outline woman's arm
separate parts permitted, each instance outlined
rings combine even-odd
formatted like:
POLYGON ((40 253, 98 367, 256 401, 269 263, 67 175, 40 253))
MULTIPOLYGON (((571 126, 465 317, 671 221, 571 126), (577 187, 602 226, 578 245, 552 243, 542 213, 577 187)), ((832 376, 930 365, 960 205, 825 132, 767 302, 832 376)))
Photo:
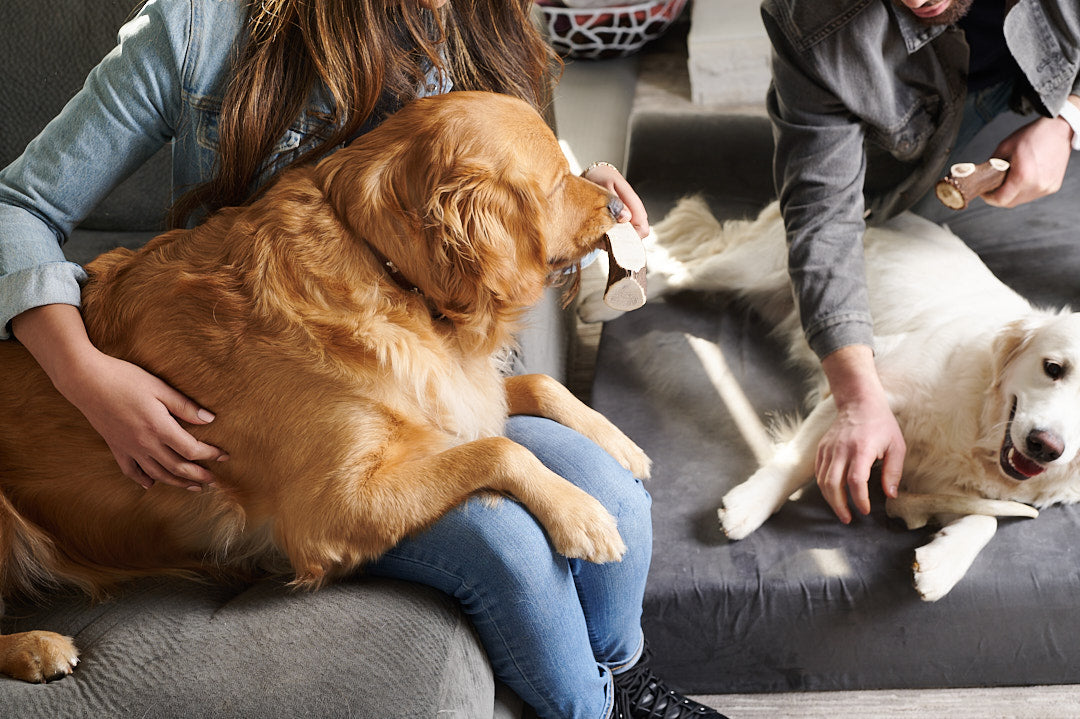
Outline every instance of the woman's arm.
POLYGON ((108 444, 124 474, 148 489, 156 481, 197 491, 205 484, 213 482, 213 474, 193 460, 223 461, 228 457, 218 449, 198 441, 182 428, 177 420, 199 425, 212 421, 214 416, 151 374, 132 364, 102 353, 91 344, 78 309, 65 303, 34 308, 18 315, 12 324, 15 335, 36 359, 60 393, 78 409, 108 444))
POLYGON ((176 420, 204 424, 213 417, 150 374, 133 365, 101 353, 90 342, 78 308, 83 269, 65 260, 59 246, 72 230, 108 192, 163 145, 176 131, 183 61, 190 31, 191 4, 182 0, 151 3, 120 31, 120 43, 89 75, 85 85, 14 163, 0 172, 0 339, 9 338, 8 327, 35 357, 59 391, 81 411, 109 445, 124 473, 146 487, 157 481, 195 489, 214 478, 194 460, 223 459, 223 453, 194 439, 176 420))

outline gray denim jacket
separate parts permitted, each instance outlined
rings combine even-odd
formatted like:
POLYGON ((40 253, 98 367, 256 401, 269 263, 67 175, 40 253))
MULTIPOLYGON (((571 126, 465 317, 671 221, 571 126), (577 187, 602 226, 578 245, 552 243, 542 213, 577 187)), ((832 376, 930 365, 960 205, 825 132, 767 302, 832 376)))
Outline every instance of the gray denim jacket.
MULTIPOLYGON (((173 197, 210 177, 218 150, 217 125, 225 83, 238 42, 243 36, 248 0, 151 0, 119 31, 118 44, 90 73, 84 86, 13 164, 0 171, 0 339, 9 339, 9 320, 26 309, 53 303, 80 304, 80 284, 87 277, 81 267, 66 261, 60 248, 70 233, 112 189, 164 145, 172 141, 173 197)), ((316 97, 275 148, 262 177, 267 177, 295 159, 303 139, 321 128, 316 116, 327 109, 326 102, 316 97)), ((437 81, 433 74, 419 95, 449 91, 449 80, 437 81)))
MULTIPOLYGON (((940 175, 960 126, 966 87, 968 48, 962 30, 925 26, 891 0, 763 0, 762 17, 773 46, 773 80, 766 100, 776 139, 774 170, 789 243, 789 268, 806 337, 820 358, 847 344, 873 344, 861 242, 867 222, 881 222, 907 208, 929 191, 940 175)), ((1080 4, 1075 0, 1019 0, 1005 18, 1005 36, 1011 51, 1035 92, 1031 109, 1055 116, 1070 93, 1080 93, 1080 4)))

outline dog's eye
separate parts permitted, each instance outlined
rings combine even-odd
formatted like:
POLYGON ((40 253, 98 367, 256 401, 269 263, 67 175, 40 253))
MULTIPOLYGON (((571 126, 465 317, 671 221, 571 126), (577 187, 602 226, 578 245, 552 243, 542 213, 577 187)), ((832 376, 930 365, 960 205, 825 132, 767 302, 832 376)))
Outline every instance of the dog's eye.
POLYGON ((1053 380, 1058 380, 1062 378, 1065 373, 1065 369, 1063 365, 1050 359, 1044 359, 1043 364, 1043 370, 1048 377, 1053 380))

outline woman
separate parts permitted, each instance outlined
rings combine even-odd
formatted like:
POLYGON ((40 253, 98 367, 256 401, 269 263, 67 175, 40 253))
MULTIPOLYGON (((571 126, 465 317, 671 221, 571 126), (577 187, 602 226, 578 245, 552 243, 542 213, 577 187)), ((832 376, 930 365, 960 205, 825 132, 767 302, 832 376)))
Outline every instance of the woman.
MULTIPOLYGON (((222 450, 196 441, 178 422, 213 422, 213 415, 142 369, 99 352, 89 341, 78 310, 81 268, 64 260, 57 244, 117 183, 164 144, 173 141, 174 200, 170 223, 185 226, 217 208, 247 202, 269 178, 291 163, 317 160, 371 127, 411 98, 458 88, 505 92, 542 106, 555 64, 529 20, 530 0, 261 0, 150 0, 122 30, 120 47, 92 71, 84 88, 0 178, 0 339, 17 338, 29 349, 63 395, 83 413, 108 444, 124 474, 148 488, 158 481, 199 491, 214 475, 195 461, 228 461, 222 450)), ((570 430, 540 418, 514 417, 506 434, 529 448, 550 467, 599 498, 616 517, 629 550, 623 562, 605 565, 569 560, 553 552, 540 526, 514 501, 492 507, 473 500, 451 512, 422 535, 406 541, 368 568, 369 573, 424 582, 457 597, 477 628, 496 673, 543 717, 720 716, 669 691, 642 660, 641 601, 651 552, 650 499, 641 485, 598 447, 570 430)), ((614 168, 598 164, 587 176, 615 191, 629 208, 625 216, 646 233, 647 220, 639 199, 614 168)))

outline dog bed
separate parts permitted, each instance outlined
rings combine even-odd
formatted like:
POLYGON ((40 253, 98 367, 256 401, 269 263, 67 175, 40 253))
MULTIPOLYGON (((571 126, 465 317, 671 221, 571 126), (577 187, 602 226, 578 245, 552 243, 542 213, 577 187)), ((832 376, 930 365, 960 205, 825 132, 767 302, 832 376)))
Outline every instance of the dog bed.
MULTIPOLYGON (((886 518, 880 485, 872 492, 873 512, 841 526, 814 486, 743 541, 729 542, 719 530, 716 510, 724 493, 754 472, 756 460, 738 428, 738 402, 723 399, 725 367, 759 417, 797 411, 802 393, 802 379, 784 367, 782 347, 770 339, 759 318, 721 296, 686 292, 620 317, 603 327, 591 402, 638 442, 653 459, 654 556, 644 607, 644 628, 654 652, 657 672, 690 693, 949 687, 1080 682, 1080 628, 1074 618, 1075 597, 1080 588, 1080 549, 1071 539, 1080 527, 1080 506, 1050 508, 1033 520, 1002 520, 997 534, 954 590, 936 604, 920 601, 909 580, 914 548, 926 542, 932 530, 907 531, 899 521, 886 518), (699 358, 689 337, 714 342, 720 353, 699 358)), ((770 198, 771 134, 763 117, 639 115, 632 120, 628 173, 656 222, 680 196, 701 191, 719 217, 753 216, 770 198)))

